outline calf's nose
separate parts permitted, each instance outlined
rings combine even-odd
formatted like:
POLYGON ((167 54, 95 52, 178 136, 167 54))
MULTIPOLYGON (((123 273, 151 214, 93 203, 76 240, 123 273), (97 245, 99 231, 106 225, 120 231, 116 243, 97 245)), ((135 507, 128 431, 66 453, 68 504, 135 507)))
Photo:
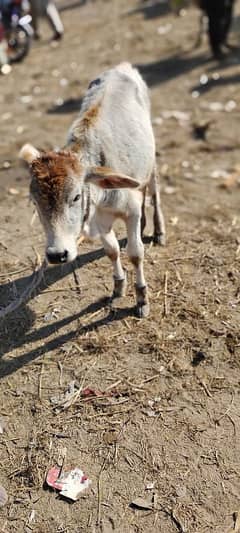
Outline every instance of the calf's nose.
POLYGON ((66 250, 62 252, 52 252, 48 251, 46 255, 47 255, 47 258, 48 262, 54 264, 63 263, 67 262, 68 258, 68 251, 66 250))

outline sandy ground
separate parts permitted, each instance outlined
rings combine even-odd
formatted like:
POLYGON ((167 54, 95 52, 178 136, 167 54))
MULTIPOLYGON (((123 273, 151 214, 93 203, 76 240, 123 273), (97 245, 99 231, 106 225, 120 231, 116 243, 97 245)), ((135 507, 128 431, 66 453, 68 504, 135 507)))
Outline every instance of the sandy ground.
MULTIPOLYGON (((122 0, 112 2, 98 0, 84 4, 69 1, 62 12, 66 37, 56 48, 48 45, 51 29, 42 22, 42 40, 34 46, 24 63, 16 66, 9 76, 1 77, 0 109, 1 125, 0 176, 0 221, 1 307, 17 299, 31 279, 31 274, 44 250, 44 238, 38 220, 33 220, 33 207, 28 200, 28 173, 18 159, 18 149, 28 140, 40 148, 63 146, 68 128, 75 117, 83 94, 90 80, 105 68, 126 59, 138 65, 150 88, 163 206, 167 228, 167 246, 160 249, 147 242, 145 268, 151 299, 151 317, 141 321, 134 317, 134 274, 123 249, 123 262, 128 271, 128 293, 117 313, 112 316, 106 303, 112 289, 111 268, 99 244, 82 244, 75 265, 50 268, 31 299, 1 322, 0 365, 0 413, 6 427, 0 438, 0 482, 8 492, 9 501, 0 511, 0 530, 5 533, 68 533, 91 532, 227 533, 240 530, 236 517, 240 507, 240 417, 239 259, 240 148, 239 134, 240 114, 239 74, 240 58, 238 49, 219 64, 211 60, 206 38, 198 50, 193 50, 198 24, 198 12, 190 8, 183 17, 174 17, 164 4, 122 0), (77 503, 72 504, 44 486, 46 471, 64 456, 65 467, 80 466, 93 482, 77 503), (76 393, 70 406, 61 411, 55 404, 73 381, 76 393), (142 497, 148 509, 134 509, 131 503, 142 497), (209 123, 205 139, 196 138, 204 125, 209 123), (86 388, 101 392, 99 396, 89 395, 86 388)), ((238 45, 240 4, 238 0, 231 41, 238 45)), ((119 238, 125 235, 123 226, 116 226, 119 238)))

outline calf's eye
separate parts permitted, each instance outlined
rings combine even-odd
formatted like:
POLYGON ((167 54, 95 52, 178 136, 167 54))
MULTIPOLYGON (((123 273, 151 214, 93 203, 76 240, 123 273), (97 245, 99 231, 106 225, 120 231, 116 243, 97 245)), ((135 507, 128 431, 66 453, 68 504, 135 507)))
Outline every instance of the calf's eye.
POLYGON ((80 194, 78 194, 74 197, 73 202, 77 202, 80 198, 80 194))

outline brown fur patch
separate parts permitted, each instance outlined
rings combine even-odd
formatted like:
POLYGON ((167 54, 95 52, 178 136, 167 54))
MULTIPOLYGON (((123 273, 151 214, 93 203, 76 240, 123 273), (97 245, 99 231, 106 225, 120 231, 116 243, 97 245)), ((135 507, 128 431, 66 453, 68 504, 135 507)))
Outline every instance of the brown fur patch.
POLYGON ((31 168, 32 179, 31 186, 31 191, 36 200, 45 208, 49 208, 50 210, 57 209, 62 200, 65 186, 70 172, 79 172, 81 169, 77 157, 70 152, 66 151, 57 152, 49 152, 45 153, 40 157, 33 161, 31 168))
POLYGON ((76 122, 72 132, 73 138, 72 136, 72 140, 71 149, 73 145, 73 151, 79 151, 84 144, 84 138, 89 129, 95 125, 97 121, 99 114, 101 106, 101 100, 95 104, 90 107, 76 122))
POLYGON ((107 249, 106 253, 108 257, 109 257, 111 261, 116 261, 119 255, 120 254, 116 251, 110 250, 112 251, 108 250, 107 249))
POLYGON ((138 268, 140 262, 140 258, 136 256, 132 256, 131 258, 130 256, 130 259, 133 265, 137 268, 138 268))
POLYGON ((81 121, 83 125, 83 127, 87 129, 94 125, 98 116, 101 104, 99 101, 98 103, 89 108, 85 113, 82 118, 81 121))

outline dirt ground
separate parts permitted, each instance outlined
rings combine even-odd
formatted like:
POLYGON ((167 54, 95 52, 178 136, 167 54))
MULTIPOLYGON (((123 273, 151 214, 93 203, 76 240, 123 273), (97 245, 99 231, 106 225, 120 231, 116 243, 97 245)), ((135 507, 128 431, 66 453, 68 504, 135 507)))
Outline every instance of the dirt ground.
MULTIPOLYGON (((0 511, 0 530, 5 533, 152 532, 224 533, 239 531, 238 512, 240 508, 240 361, 239 305, 240 295, 239 261, 240 257, 240 144, 239 135, 240 113, 240 52, 236 49, 220 64, 211 59, 206 37, 199 49, 193 49, 198 26, 198 12, 191 8, 182 17, 175 17, 163 2, 141 2, 137 0, 96 1, 92 2, 62 2, 65 38, 57 47, 48 46, 51 29, 42 22, 42 40, 33 46, 30 54, 23 64, 15 66, 11 74, 0 79, 1 152, 0 157, 0 283, 0 301, 2 307, 19 297, 31 280, 32 272, 44 252, 44 238, 28 198, 28 174, 18 159, 18 150, 27 140, 42 148, 63 146, 68 128, 76 114, 87 84, 104 69, 126 59, 138 65, 150 88, 163 206, 167 228, 167 246, 161 249, 146 241, 145 271, 150 291, 151 313, 149 319, 139 320, 134 317, 134 275, 123 250, 123 262, 128 271, 128 292, 119 310, 112 316, 106 301, 112 289, 111 267, 98 242, 81 246, 75 265, 50 268, 32 298, 1 322, 0 365, 0 415, 6 426, 0 437, 0 482, 8 492, 8 502, 0 511), (79 466, 93 482, 77 503, 69 503, 44 485, 47 469, 64 457, 66 467, 79 466), (70 405, 61 410, 58 403, 74 381, 75 394, 70 405), (146 509, 135 508, 130 504, 140 497, 148 504, 146 509), (207 124, 206 139, 199 137, 207 124), (88 389, 102 392, 95 396, 88 389)), ((231 42, 239 44, 240 1, 237 0, 231 42)), ((125 237, 124 228, 117 226, 118 237, 125 237)))

